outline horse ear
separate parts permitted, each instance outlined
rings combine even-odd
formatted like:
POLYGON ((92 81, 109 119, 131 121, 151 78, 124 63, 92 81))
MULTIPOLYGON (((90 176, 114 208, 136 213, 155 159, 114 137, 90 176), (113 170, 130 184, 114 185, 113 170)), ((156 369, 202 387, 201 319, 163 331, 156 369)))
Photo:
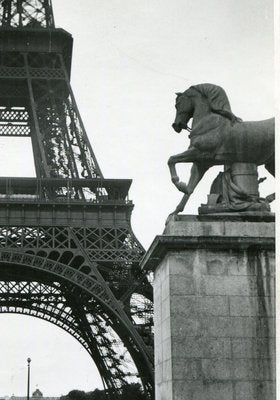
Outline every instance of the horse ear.
POLYGON ((175 93, 177 96, 181 96, 183 94, 181 92, 177 92, 175 93))

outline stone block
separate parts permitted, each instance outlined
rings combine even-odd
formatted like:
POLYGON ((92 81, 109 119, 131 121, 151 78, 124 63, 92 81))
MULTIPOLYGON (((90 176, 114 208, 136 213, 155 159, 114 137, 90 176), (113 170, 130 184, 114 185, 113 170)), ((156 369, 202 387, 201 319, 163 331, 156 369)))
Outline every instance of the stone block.
POLYGON ((201 324, 199 320, 195 318, 183 318, 179 315, 172 316, 171 334, 173 340, 174 338, 175 340, 175 344, 179 339, 179 341, 184 339, 186 337, 200 336, 201 328, 201 324))
POLYGON ((233 337, 253 337, 257 335, 256 324, 256 319, 249 317, 213 317, 205 317, 200 320, 199 328, 200 336, 209 337, 225 337, 229 338, 233 337))
POLYGON ((159 327, 161 323, 161 307, 158 307, 156 311, 155 309, 153 320, 154 320, 154 326, 155 330, 159 331, 159 327))
POLYGON ((267 237, 269 238, 274 237, 275 233, 275 227, 273 223, 269 223, 249 222, 244 221, 240 222, 226 222, 224 226, 224 235, 227 236, 240 237, 242 234, 242 237, 263 237, 263 238, 267 237))
POLYGON ((201 271, 202 267, 200 265, 197 269, 196 275, 195 278, 195 294, 198 296, 205 295, 206 291, 205 288, 206 276, 206 272, 201 271))
POLYGON ((187 363, 189 359, 196 358, 204 358, 208 359, 215 358, 219 358, 223 359, 231 357, 231 343, 229 338, 212 338, 190 337, 185 337, 180 340, 177 339, 175 344, 173 341, 172 356, 177 360, 182 358, 186 360, 187 363))
POLYGON ((161 346, 162 342, 162 334, 161 327, 158 328, 160 329, 155 330, 154 335, 154 339, 157 346, 157 348, 161 348, 158 346, 161 346))
POLYGON ((234 275, 255 276, 256 274, 256 268, 249 268, 248 265, 248 260, 247 253, 245 250, 236 252, 238 251, 233 250, 231 253, 231 257, 228 261, 228 275, 234 275))
POLYGON ((269 381, 258 381, 260 382, 252 381, 246 381, 242 382, 237 382, 235 386, 235 400, 272 400, 276 398, 276 389, 275 382, 269 381))
POLYGON ((193 295, 187 296, 181 296, 175 295, 169 300, 171 301, 170 306, 170 311, 173 315, 182 316, 182 318, 188 318, 193 316, 196 312, 196 299, 193 295))
POLYGON ((173 376, 177 380, 183 380, 190 381, 200 379, 202 378, 202 360, 190 359, 188 359, 187 363, 185 360, 179 359, 173 357, 172 361, 173 369, 173 376))
POLYGON ((256 320, 256 336, 259 337, 272 337, 272 338, 276 336, 276 332, 275 319, 274 317, 258 317, 256 320))
POLYGON ((157 279, 158 280, 161 282, 169 275, 169 266, 168 257, 165 257, 163 261, 157 270, 158 271, 155 271, 157 279))
POLYGON ((163 360, 162 347, 161 345, 159 350, 158 348, 156 352, 155 350, 154 359, 155 365, 159 365, 162 364, 163 360))
POLYGON ((205 295, 234 295, 245 296, 252 295, 256 294, 257 290, 257 285, 256 278, 252 276, 206 276, 205 279, 205 295))
POLYGON ((168 277, 166 279, 165 277, 163 281, 162 279, 161 288, 161 301, 163 301, 167 298, 169 298, 170 294, 170 281, 168 277))
POLYGON ((155 294, 161 290, 161 282, 159 270, 158 270, 154 272, 154 276, 153 289, 154 294, 155 294))
POLYGON ((171 359, 172 355, 171 350, 171 342, 170 338, 165 340, 162 343, 162 359, 163 361, 167 361, 167 360, 171 359))
POLYGON ((263 358, 264 359, 260 359, 233 359, 233 375, 236 380, 271 380, 275 379, 275 372, 274 363, 272 360, 263 358))
POLYGON ((274 302, 275 298, 267 297, 263 297, 259 296, 259 297, 253 296, 255 297, 241 296, 234 296, 229 298, 230 306, 230 315, 233 316, 275 316, 275 306, 274 302))
MULTIPOLYGON (((233 388, 231 382, 215 382, 199 380, 190 382, 183 380, 174 380, 173 387, 173 395, 172 399, 177 400, 233 400, 233 388)), ((158 399, 162 400, 161 398, 158 399)))
POLYGON ((195 286, 193 277, 185 276, 170 275, 170 289, 171 295, 186 295, 195 294, 195 286))
POLYGON ((261 251, 263 252, 258 252, 255 256, 252 261, 255 263, 255 268, 257 272, 258 275, 265 276, 271 276, 271 277, 275 276, 275 255, 272 256, 269 252, 265 251, 261 251))
POLYGON ((193 275, 194 267, 195 260, 197 253, 196 251, 190 251, 188 252, 172 253, 168 256, 169 266, 169 271, 170 275, 182 275, 184 276, 193 275))
POLYGON ((167 381, 155 385, 155 389, 156 399, 163 400, 168 400, 172 399, 172 381, 167 381))
POLYGON ((166 227, 164 231, 165 235, 184 236, 206 236, 210 235, 217 236, 223 236, 225 231, 224 222, 222 221, 201 222, 189 220, 187 225, 185 221, 171 221, 166 227))
POLYGON ((158 284, 156 289, 154 286, 153 291, 153 292, 154 302, 156 302, 160 307, 161 301, 161 286, 158 286, 158 284))
POLYGON ((261 277, 257 277, 257 295, 261 297, 263 296, 274 297, 275 297, 275 277, 271 276, 259 276, 261 277))
POLYGON ((250 358, 274 358, 276 353, 275 352, 276 343, 275 339, 269 338, 238 338, 236 339, 232 339, 232 354, 233 358, 243 358, 241 359, 250 358))
POLYGON ((170 318, 170 298, 168 297, 162 301, 161 308, 161 321, 164 321, 166 318, 170 318))
POLYGON ((163 381, 171 381, 172 379, 172 360, 170 359, 163 361, 162 366, 162 377, 163 381))
POLYGON ((156 347, 154 356, 155 364, 158 365, 162 363, 163 361, 163 342, 160 342, 155 340, 155 345, 156 347))
POLYGON ((270 276, 274 275, 273 270, 274 264, 265 251, 261 251, 255 250, 249 251, 248 249, 247 254, 247 261, 248 269, 254 270, 256 271, 256 275, 263 276, 270 276))
POLYGON ((228 270, 228 275, 246 275, 275 276, 275 255, 274 255, 266 250, 258 250, 251 251, 247 250, 240 252, 233 251, 232 257, 229 261, 228 270))
POLYGON ((163 365, 162 363, 159 363, 155 364, 155 381, 156 385, 158 383, 162 383, 163 381, 163 375, 162 371, 163 369, 163 365))
POLYGON ((166 318, 161 324, 162 341, 166 340, 166 339, 170 338, 171 334, 171 327, 170 318, 166 318))
POLYGON ((275 262, 275 253, 271 251, 267 251, 263 253, 265 254, 266 266, 265 271, 264 271, 266 275, 275 276, 276 269, 275 262))
POLYGON ((196 297, 195 300, 196 305, 195 310, 198 315, 202 315, 209 316, 211 315, 216 316, 228 316, 229 314, 229 306, 228 297, 226 296, 199 296, 201 297, 196 297))
POLYGON ((207 274, 210 275, 227 275, 228 271, 228 265, 225 261, 225 259, 222 259, 221 255, 218 256, 220 257, 212 260, 210 260, 206 261, 206 266, 207 274))
POLYGON ((202 365, 203 379, 208 380, 214 381, 221 380, 219 381, 225 380, 229 380, 233 378, 232 375, 232 360, 228 359, 219 360, 215 359, 211 360, 207 359, 203 359, 205 360, 202 360, 202 365))

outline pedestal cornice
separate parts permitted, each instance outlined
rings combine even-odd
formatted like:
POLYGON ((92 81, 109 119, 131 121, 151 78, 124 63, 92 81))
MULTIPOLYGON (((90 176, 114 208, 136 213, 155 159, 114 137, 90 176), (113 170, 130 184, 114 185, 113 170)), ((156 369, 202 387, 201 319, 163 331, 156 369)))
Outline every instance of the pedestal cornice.
POLYGON ((167 225, 162 235, 157 235, 142 260, 141 265, 142 269, 153 271, 168 252, 173 251, 180 251, 190 249, 227 249, 241 249, 246 250, 260 247, 264 250, 274 250, 275 246, 275 218, 273 213, 237 213, 235 214, 222 214, 202 216, 188 215, 177 216, 175 220, 170 221, 167 225))

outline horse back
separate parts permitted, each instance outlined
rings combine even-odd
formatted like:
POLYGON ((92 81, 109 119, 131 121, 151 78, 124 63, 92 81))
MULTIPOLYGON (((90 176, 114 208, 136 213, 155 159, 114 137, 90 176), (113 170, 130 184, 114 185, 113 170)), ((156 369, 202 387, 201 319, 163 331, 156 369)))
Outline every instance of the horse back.
POLYGON ((275 145, 274 140, 275 122, 274 118, 260 121, 237 122, 233 125, 228 124, 224 132, 222 132, 223 139, 221 145, 216 154, 216 159, 219 160, 226 158, 227 161, 236 162, 243 162, 254 163, 260 165, 269 162, 274 156, 275 145))

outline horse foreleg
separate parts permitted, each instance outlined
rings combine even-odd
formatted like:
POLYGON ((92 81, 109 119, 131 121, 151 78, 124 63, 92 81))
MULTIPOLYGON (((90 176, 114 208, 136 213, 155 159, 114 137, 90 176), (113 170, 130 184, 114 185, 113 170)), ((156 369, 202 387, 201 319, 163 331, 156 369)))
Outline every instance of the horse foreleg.
POLYGON ((186 204, 190 196, 189 194, 184 194, 184 195, 174 211, 173 212, 169 214, 165 223, 166 226, 168 224, 170 220, 174 220, 179 212, 183 211, 186 204))
POLYGON ((193 192, 197 185, 211 165, 209 164, 194 163, 191 169, 191 175, 188 183, 186 186, 186 192, 174 211, 172 212, 168 218, 172 216, 173 215, 177 215, 178 213, 183 211, 186 204, 190 196, 193 192))
POLYGON ((189 149, 184 152, 170 157, 168 161, 168 164, 171 176, 171 179, 174 184, 177 188, 179 190, 185 193, 187 193, 187 185, 184 183, 179 181, 179 178, 177 174, 176 168, 176 164, 179 163, 195 162, 197 159, 201 154, 199 150, 194 147, 190 147, 189 149))

